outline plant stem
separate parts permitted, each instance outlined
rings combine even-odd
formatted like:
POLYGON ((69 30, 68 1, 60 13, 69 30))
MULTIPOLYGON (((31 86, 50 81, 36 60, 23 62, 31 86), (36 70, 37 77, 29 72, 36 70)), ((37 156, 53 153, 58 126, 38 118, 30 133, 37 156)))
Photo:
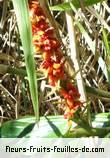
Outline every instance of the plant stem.
POLYGON ((101 138, 105 137, 110 131, 110 128, 93 128, 91 127, 90 129, 80 128, 82 127, 77 127, 75 128, 71 131, 69 131, 63 136, 67 138, 67 137, 70 138, 77 138, 84 137, 97 136, 101 138))
MULTIPOLYGON (((77 49, 75 35, 75 31, 73 23, 73 19, 72 16, 73 16, 71 11, 67 11, 66 13, 67 25, 69 37, 70 43, 71 54, 71 58, 74 64, 75 70, 75 72, 78 72, 76 75, 77 84, 79 92, 81 95, 81 100, 82 102, 86 102, 87 101, 86 92, 85 94, 85 89, 82 76, 82 73, 80 69, 79 59, 79 55, 77 49)), ((86 104, 85 105, 86 107, 86 104)))

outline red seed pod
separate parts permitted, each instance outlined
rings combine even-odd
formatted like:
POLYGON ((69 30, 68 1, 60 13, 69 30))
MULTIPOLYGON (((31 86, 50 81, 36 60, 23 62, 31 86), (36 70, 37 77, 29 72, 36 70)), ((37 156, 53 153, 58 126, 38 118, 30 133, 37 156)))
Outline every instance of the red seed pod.
POLYGON ((45 69, 47 69, 47 68, 52 66, 52 64, 51 60, 46 61, 48 60, 44 60, 42 63, 41 67, 45 69))
MULTIPOLYGON (((65 82, 69 78, 65 72, 64 69, 63 54, 60 49, 60 42, 55 38, 56 36, 55 35, 54 28, 49 25, 47 18, 43 11, 43 10, 40 5, 38 0, 29 0, 30 16, 30 18, 32 26, 32 30, 33 40, 35 52, 39 51, 42 55, 42 62, 40 66, 43 71, 45 75, 48 79, 48 83, 52 86, 56 88, 59 82, 60 84, 59 80, 61 80, 65 82)), ((82 104, 79 99, 80 99, 80 95, 76 87, 69 81, 69 82, 58 90, 59 89, 56 89, 59 94, 61 95, 65 102, 65 106, 64 110, 65 112, 64 117, 68 119, 70 119, 74 116, 74 112, 76 111, 78 107, 82 106, 82 104)))
POLYGON ((67 91, 63 89, 60 89, 59 92, 65 99, 70 98, 71 99, 72 98, 71 95, 69 95, 67 91))
POLYGON ((53 66, 53 68, 56 69, 56 70, 61 68, 61 64, 59 63, 55 63, 54 61, 53 66))
POLYGON ((49 74, 49 84, 54 87, 55 85, 56 87, 57 81, 59 79, 55 78, 57 77, 51 74, 50 76, 49 74))
POLYGON ((67 105, 72 108, 74 103, 73 99, 71 98, 67 98, 67 105))
POLYGON ((54 31, 53 27, 51 27, 46 30, 45 31, 45 36, 48 38, 52 38, 54 35, 54 31))
POLYGON ((48 75, 53 75, 53 67, 48 67, 47 72, 48 75))
POLYGON ((51 58, 51 52, 43 52, 42 55, 43 59, 47 61, 49 61, 51 58))
MULTIPOLYGON (((45 20, 44 18, 40 18, 42 19, 38 19, 40 20, 34 24, 36 28, 40 30, 45 31, 47 28, 48 30, 48 25, 45 20)), ((37 29, 36 31, 35 33, 37 33, 37 29)))

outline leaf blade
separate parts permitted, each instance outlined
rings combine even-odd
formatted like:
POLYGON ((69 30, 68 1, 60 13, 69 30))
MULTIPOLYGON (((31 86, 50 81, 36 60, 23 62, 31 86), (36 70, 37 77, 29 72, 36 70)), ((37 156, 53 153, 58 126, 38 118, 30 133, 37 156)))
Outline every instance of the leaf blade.
POLYGON ((32 34, 31 25, 29 17, 28 2, 28 0, 12 0, 13 2, 14 7, 17 19, 18 26, 21 40, 22 42, 24 52, 24 56, 25 60, 27 73, 28 77, 29 85, 31 96, 32 101, 35 115, 36 116, 36 120, 38 123, 39 117, 39 113, 38 100, 37 83, 36 81, 35 66, 33 52, 32 34))
MULTIPOLYGON (((77 9, 80 8, 80 2, 77 0, 71 0, 73 1, 63 3, 58 5, 52 6, 50 8, 51 10, 56 11, 63 11, 71 9, 71 7, 70 3, 74 3, 73 4, 77 9)), ((104 0, 91 0, 93 1, 89 0, 85 0, 85 7, 93 5, 103 1, 104 0)))

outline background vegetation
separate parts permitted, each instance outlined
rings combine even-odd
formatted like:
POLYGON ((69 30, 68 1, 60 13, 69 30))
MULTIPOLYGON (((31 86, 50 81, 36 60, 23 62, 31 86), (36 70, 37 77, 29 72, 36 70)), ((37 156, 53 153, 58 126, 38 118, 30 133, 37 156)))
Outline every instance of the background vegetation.
MULTIPOLYGON (((12 136, 24 136, 22 131, 29 126, 27 134, 31 131, 33 126, 28 123, 36 122, 33 117, 25 117, 27 116, 35 114, 37 121, 39 120, 39 114, 42 116, 55 115, 59 117, 50 117, 51 123, 48 119, 40 122, 43 122, 45 129, 53 127, 54 131, 50 136, 54 136, 57 135, 58 137, 62 135, 59 131, 60 126, 62 125, 62 131, 64 128, 64 133, 68 129, 66 120, 62 121, 63 118, 58 116, 63 114, 62 105, 60 96, 56 93, 48 83, 46 78, 39 68, 41 60, 41 55, 35 53, 33 59, 33 53, 31 32, 31 28, 28 15, 28 11, 25 7, 27 3, 25 0, 17 2, 16 0, 10 1, 5 0, 0 2, 0 76, 0 123, 4 125, 2 135, 10 137, 11 135, 9 129, 10 125, 13 129, 18 126, 22 126, 20 131, 17 129, 18 133, 12 136), (17 125, 15 120, 15 126, 10 124, 14 122, 6 122, 9 120, 21 118, 21 117, 25 116, 23 126, 20 119, 17 125), (30 27, 26 28, 27 23, 30 27), (57 129, 55 130, 54 123, 57 129), (34 64, 34 59, 35 61, 35 67, 34 64)), ((87 124, 91 122, 91 118, 97 120, 93 123, 95 127, 105 125, 109 126, 110 96, 110 41, 110 15, 109 1, 92 1, 86 0, 85 2, 75 1, 63 3, 61 0, 50 0, 49 5, 52 16, 48 15, 47 5, 41 1, 41 4, 52 26, 54 26, 59 40, 62 40, 62 50, 64 53, 64 58, 66 59, 65 66, 65 70, 77 86, 81 95, 81 99, 84 101, 84 110, 88 109, 86 113, 82 113, 84 120, 73 120, 82 125, 84 130, 80 136, 100 135, 100 130, 96 129, 95 132, 90 129, 88 133, 88 126, 84 127, 82 122, 87 119, 87 124), (92 117, 92 115, 106 112, 106 114, 99 115, 92 117), (80 81, 78 80, 77 75, 80 70, 80 81), (70 28, 74 28, 73 32, 69 33, 70 28), (79 66, 78 68, 75 64, 76 59, 79 66), (78 58, 74 58, 76 52, 78 58), (75 35, 74 40, 72 35, 75 35), (72 47, 74 43, 76 45, 72 47), (73 22, 73 25, 70 23, 73 22)), ((101 136, 106 135, 110 130, 105 128, 104 134, 101 133, 101 136)), ((67 133, 67 137, 71 137, 71 133, 67 133)), ((77 137, 77 134, 73 136, 77 137)))

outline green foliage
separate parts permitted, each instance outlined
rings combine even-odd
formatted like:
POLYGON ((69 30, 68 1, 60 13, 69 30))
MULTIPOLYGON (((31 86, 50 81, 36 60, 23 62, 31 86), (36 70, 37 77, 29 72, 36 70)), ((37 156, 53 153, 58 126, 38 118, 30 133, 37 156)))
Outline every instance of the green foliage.
MULTIPOLYGON (((80 8, 80 1, 78 0, 71 0, 73 1, 63 3, 61 4, 50 7, 52 10, 61 11, 70 10, 71 8, 70 2, 71 3, 77 8, 80 8)), ((90 6, 98 3, 104 1, 102 0, 85 0, 85 7, 88 6, 90 6)))
POLYGON ((2 128, 1 129, 1 137, 6 137, 10 138, 17 137, 30 137, 32 136, 45 138, 46 136, 47 138, 54 137, 60 137, 66 132, 67 128, 67 120, 65 120, 63 116, 51 116, 47 118, 45 117, 41 117, 39 124, 35 124, 35 117, 32 117, 28 116, 30 117, 25 117, 17 120, 9 121, 3 124, 2 128))
MULTIPOLYGON (((25 137, 27 138, 33 136, 40 138, 53 138, 66 137, 66 138, 70 137, 74 138, 79 137, 95 136, 104 137, 108 134, 110 133, 110 113, 103 113, 92 116, 92 123, 93 127, 92 127, 85 123, 80 120, 77 126, 73 127, 71 127, 71 130, 68 129, 67 120, 62 117, 64 116, 55 116, 45 117, 41 117, 39 124, 38 126, 35 122, 35 117, 26 117, 16 120, 9 121, 3 124, 1 128, 1 133, 0 133, 2 138, 10 138, 19 137, 17 138, 25 137)), ((75 125, 73 122, 73 126, 75 125)))
POLYGON ((25 61, 26 67, 28 78, 30 90, 31 96, 32 101, 35 114, 37 122, 39 119, 39 115, 38 98, 37 86, 36 77, 35 66, 33 54, 33 49, 32 36, 31 25, 29 15, 28 4, 28 0, 13 0, 14 9, 15 11, 18 25, 20 36, 21 39, 24 52, 25 61))
MULTIPOLYGON (((73 137, 71 138, 80 137, 94 136, 105 137, 109 132, 110 134, 110 115, 109 113, 105 114, 102 113, 92 117, 92 124, 96 127, 92 127, 88 124, 82 120, 80 118, 75 121, 78 125, 73 128, 69 129, 68 130, 67 121, 61 116, 41 117, 39 124, 36 124, 36 119, 39 120, 39 109, 38 104, 37 81, 36 77, 34 60, 33 53, 33 46, 32 39, 31 24, 29 19, 28 0, 13 0, 14 7, 17 19, 20 36, 22 44, 24 50, 24 54, 26 66, 27 73, 23 71, 24 72, 22 72, 24 76, 27 74, 29 82, 30 91, 36 118, 34 117, 27 117, 16 120, 9 121, 5 123, 2 125, 0 133, 2 138, 7 137, 9 138, 14 137, 12 138, 19 137, 17 138, 25 137, 29 137, 33 136, 45 138, 68 137, 73 137)), ((70 9, 73 4, 76 8, 80 8, 80 1, 76 0, 72 0, 72 2, 71 2, 60 4, 56 6, 51 7, 52 10, 58 10, 62 11, 70 9)), ((91 48, 94 53, 95 51, 95 47, 88 35, 81 25, 77 21, 77 25, 84 36, 89 42, 93 44, 90 48, 91 48)), ((103 1, 101 0, 85 0, 85 6, 93 5, 97 3, 103 1)), ((97 89, 86 87, 86 90, 90 93, 99 94, 99 90, 97 89)), ((103 34, 105 45, 108 51, 108 45, 106 35, 104 31, 103 34)), ((110 94, 106 92, 104 94, 104 91, 100 91, 100 95, 104 95, 109 98, 110 94)), ((22 90, 24 98, 25 96, 25 91, 22 90)), ((22 87, 22 88, 26 88, 23 84, 22 87)), ((16 68, 16 73, 18 73, 17 69, 16 68)), ((26 99, 24 102, 26 103, 26 99)))
POLYGON ((110 57, 110 49, 109 42, 107 38, 107 34, 105 29, 104 28, 102 32, 103 36, 103 39, 105 46, 107 52, 110 57))
MULTIPOLYGON (((107 36, 106 30, 104 28, 102 31, 103 39, 106 50, 108 57, 109 59, 110 57, 110 47, 109 42, 107 36)), ((110 65, 107 63, 106 62, 107 68, 108 78, 109 84, 110 82, 110 65)))

